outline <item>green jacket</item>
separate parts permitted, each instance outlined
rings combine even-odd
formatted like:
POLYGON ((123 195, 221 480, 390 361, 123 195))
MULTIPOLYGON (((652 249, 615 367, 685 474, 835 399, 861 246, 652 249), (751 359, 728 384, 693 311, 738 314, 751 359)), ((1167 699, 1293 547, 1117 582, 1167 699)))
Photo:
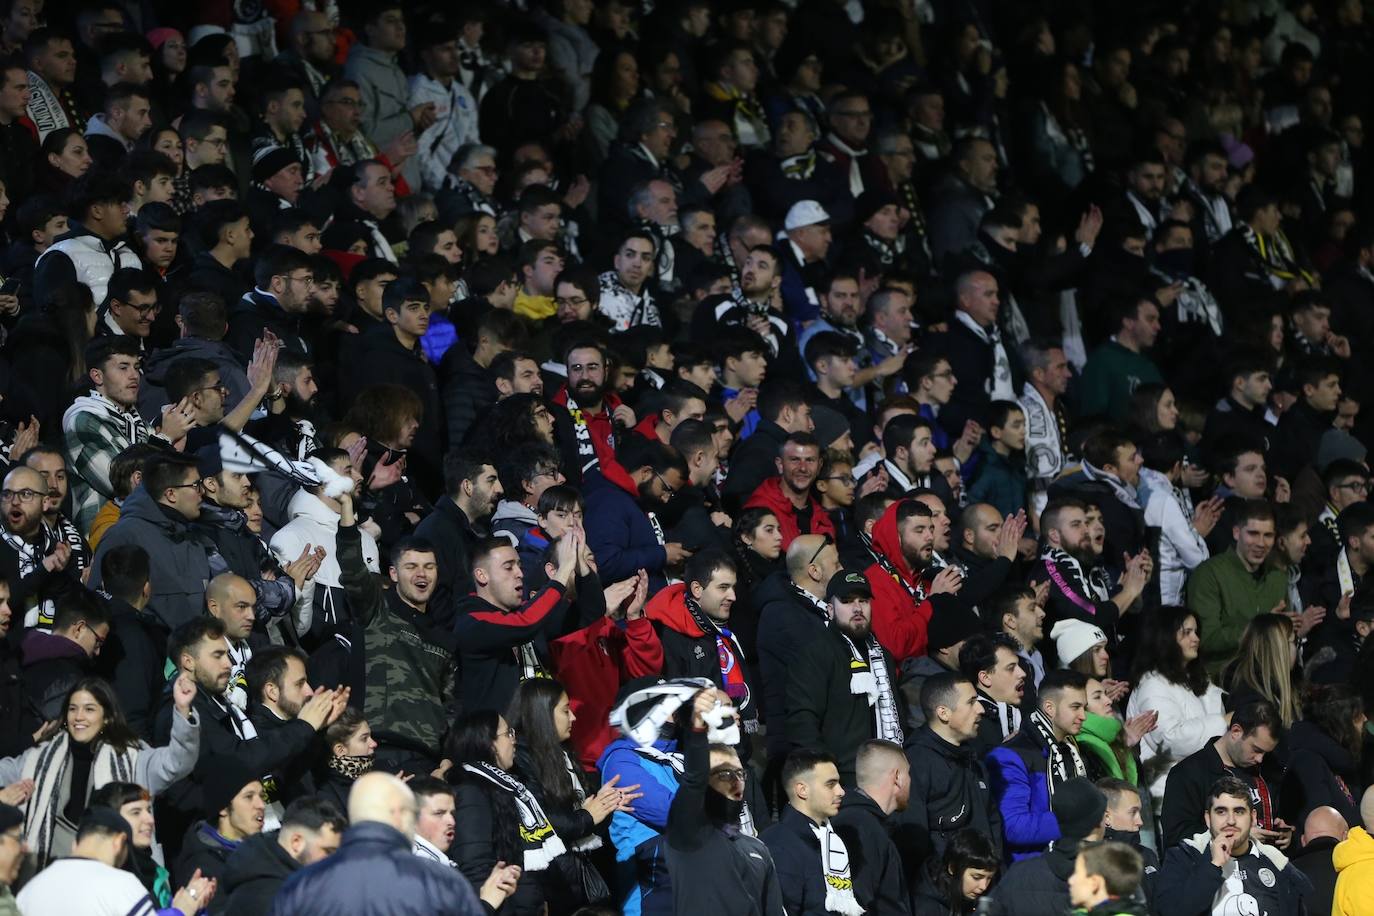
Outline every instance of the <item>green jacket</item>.
POLYGON ((340 525, 335 539, 342 586, 346 589, 353 614, 364 628, 364 644, 351 649, 364 652, 366 697, 362 709, 374 733, 382 740, 393 740, 436 756, 454 704, 456 685, 456 648, 450 635, 436 630, 424 616, 412 610, 391 591, 383 589, 379 579, 365 566, 358 527, 340 525))
POLYGON ((1139 385, 1164 381, 1157 366, 1146 356, 1130 350, 1111 338, 1092 352, 1088 358, 1076 388, 1080 414, 1085 417, 1103 415, 1117 421, 1125 421, 1129 415, 1131 396, 1139 385))
POLYGON ((9 887, 0 883, 0 916, 21 916, 15 899, 9 887))
POLYGON ((1123 728, 1123 722, 1113 717, 1102 716, 1092 712, 1088 713, 1078 738, 1079 747, 1086 749, 1102 762, 1112 776, 1124 780, 1138 786, 1137 765, 1133 754, 1127 752, 1124 770, 1112 746, 1123 728))
POLYGON ((1025 452, 1015 452, 1005 457, 994 450, 989 439, 985 438, 978 447, 980 460, 969 489, 969 503, 982 502, 994 506, 1001 515, 1013 515, 1027 507, 1028 478, 1025 452))
POLYGON ((1257 574, 1246 569, 1235 549, 1229 550, 1202 563, 1193 573, 1187 585, 1187 605, 1199 618, 1201 633, 1201 652, 1209 674, 1218 683, 1223 668, 1233 657, 1247 623, 1257 615, 1269 612, 1286 599, 1288 585, 1286 571, 1266 563, 1257 574))

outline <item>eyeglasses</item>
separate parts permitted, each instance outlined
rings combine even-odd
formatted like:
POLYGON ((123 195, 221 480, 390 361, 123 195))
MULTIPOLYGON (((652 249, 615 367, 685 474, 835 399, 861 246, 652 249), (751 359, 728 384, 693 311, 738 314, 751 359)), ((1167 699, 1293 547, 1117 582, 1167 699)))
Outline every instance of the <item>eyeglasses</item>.
POLYGON ((204 391, 216 391, 223 395, 227 395, 229 392, 229 387, 225 384, 221 382, 214 385, 206 386, 195 390, 190 393, 194 394, 204 391))
POLYGON ((847 485, 855 485, 857 482, 855 477, 851 474, 839 475, 829 476, 821 478, 823 480, 840 482, 847 485))
POLYGON ((313 286, 315 282, 313 275, 299 276, 295 276, 287 275, 283 278, 290 282, 294 282, 301 283, 307 286, 313 286))
POLYGON ((1371 486, 1370 482, 1365 481, 1351 481, 1344 483, 1335 485, 1335 489, 1349 489, 1356 492, 1363 493, 1369 493, 1371 486))
POLYGON ((578 307, 587 303, 591 300, 585 297, 568 297, 564 298, 560 297, 555 299, 556 306, 561 307, 565 306, 578 307))
POLYGON ((171 485, 165 489, 171 489, 192 488, 203 494, 204 490, 204 485, 202 480, 198 480, 189 484, 171 485))
POLYGON ((822 535, 822 543, 807 562, 807 565, 814 564, 816 560, 825 549, 833 544, 832 538, 828 534, 822 535))
POLYGON ((659 472, 655 471, 654 474, 666 492, 667 498, 672 498, 678 492, 678 488, 671 487, 663 476, 659 472))
POLYGON ((119 302, 118 304, 124 307, 133 309, 141 316, 146 316, 158 314, 161 309, 161 303, 154 301, 153 303, 147 304, 139 304, 128 302, 119 302))
POLYGON ((12 490, 8 489, 0 490, 0 500, 7 503, 12 501, 17 498, 22 502, 31 502, 47 495, 45 493, 26 488, 19 490, 12 490))
POLYGON ((710 778, 721 782, 732 783, 738 782, 743 783, 747 781, 748 772, 741 768, 729 768, 711 771, 710 778))

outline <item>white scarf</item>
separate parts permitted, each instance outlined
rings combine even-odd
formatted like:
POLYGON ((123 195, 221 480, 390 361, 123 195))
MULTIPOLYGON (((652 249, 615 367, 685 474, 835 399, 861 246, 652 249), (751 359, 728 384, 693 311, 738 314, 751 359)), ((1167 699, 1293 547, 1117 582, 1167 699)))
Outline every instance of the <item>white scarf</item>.
POLYGON ((463 764, 464 770, 486 780, 501 790, 510 793, 514 798, 520 817, 520 837, 523 847, 523 869, 528 872, 542 871, 547 869, 557 857, 565 853, 568 849, 556 832, 536 798, 524 785, 502 769, 486 763, 463 764))
POLYGON ((882 649, 877 640, 870 635, 863 654, 849 635, 839 632, 850 652, 850 693, 857 696, 865 696, 874 714, 874 737, 902 745, 904 738, 882 649))
POLYGON ((1342 548, 1337 559, 1337 570, 1341 596, 1354 594, 1355 586, 1353 571, 1351 567, 1346 548, 1342 548))
POLYGON ((826 139, 841 152, 847 155, 849 160, 848 178, 849 190, 852 196, 858 198, 865 191, 860 164, 860 158, 867 155, 868 150, 854 150, 832 132, 826 139))
POLYGON ((1022 396, 1019 400, 1026 418, 1026 439, 1025 450, 1030 477, 1035 480, 1049 481, 1057 478, 1063 470, 1065 461, 1058 420, 1054 410, 1049 406, 1032 382, 1027 381, 1023 386, 1022 396))
MULTIPOLYGON (((54 537, 47 525, 39 524, 39 543, 32 544, 5 528, 0 527, 0 538, 16 555, 20 580, 40 569, 45 558, 55 547, 54 537)), ((41 600, 33 593, 23 611, 25 628, 39 627, 47 631, 52 627, 55 610, 55 601, 51 598, 41 600)))
POLYGON ((1146 230, 1148 237, 1152 237, 1158 226, 1158 219, 1137 196, 1134 191, 1127 191, 1126 197, 1136 212, 1142 225, 1146 230))
MULTIPOLYGON (((677 678, 666 682, 649 686, 628 695, 609 715, 608 721, 611 726, 619 728, 642 752, 649 748, 658 737, 663 726, 671 721, 677 710, 703 689, 717 687, 714 682, 705 678, 677 678), (637 711, 633 708, 646 703, 653 704, 637 711)), ((703 717, 708 727, 707 738, 710 743, 736 745, 741 741, 738 720, 732 715, 729 727, 725 723, 728 707, 717 707, 703 717)))
POLYGON ((225 698, 241 713, 248 709, 247 683, 245 674, 246 666, 251 659, 253 653, 247 641, 237 644, 226 636, 225 641, 228 651, 228 657, 231 662, 231 673, 228 687, 225 692, 225 698))
POLYGON ((39 144, 53 131, 64 128, 75 127, 62 104, 59 95, 43 78, 33 71, 27 73, 30 92, 27 112, 38 132, 39 144))
POLYGON ((865 911, 855 898, 851 876, 849 854, 843 842, 827 820, 811 827, 820 847, 821 866, 826 890, 824 907, 826 911, 851 916, 863 916, 865 911))
POLYGON ((992 377, 984 382, 987 394, 994 400, 1015 400, 1009 357, 1001 338, 1000 332, 995 323, 989 328, 983 328, 965 311, 956 311, 955 316, 958 321, 969 329, 983 342, 992 345, 994 362, 992 377))
MULTIPOLYGON (((572 785, 579 808, 586 799, 586 791, 578 774, 576 765, 570 756, 564 750, 564 759, 567 775, 572 785)), ((602 840, 595 832, 572 843, 572 849, 577 852, 589 852, 602 847, 602 840)))
MULTIPOLYGON (((34 788, 25 807, 25 840, 37 857, 40 868, 47 864, 51 846, 53 826, 68 800, 62 797, 64 789, 70 790, 69 772, 72 756, 69 745, 69 735, 64 731, 23 757, 21 778, 33 780, 34 788)), ((134 782, 135 766, 140 750, 138 744, 119 752, 111 745, 98 739, 86 786, 88 792, 112 782, 134 782)))

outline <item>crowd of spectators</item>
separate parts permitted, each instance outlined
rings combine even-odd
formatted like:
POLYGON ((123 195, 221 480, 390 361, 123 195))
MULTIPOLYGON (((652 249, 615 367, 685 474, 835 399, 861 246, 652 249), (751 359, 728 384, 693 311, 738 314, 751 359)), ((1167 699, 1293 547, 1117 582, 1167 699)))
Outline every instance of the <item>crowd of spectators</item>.
POLYGON ((175 4, 162 0, 0 0, 0 916, 289 916, 498 913, 507 916, 1060 916, 1374 915, 1374 475, 1365 443, 1374 427, 1374 167, 1362 120, 1374 116, 1374 35, 1363 0, 1196 0, 1132 4, 971 0, 279 0, 175 4))

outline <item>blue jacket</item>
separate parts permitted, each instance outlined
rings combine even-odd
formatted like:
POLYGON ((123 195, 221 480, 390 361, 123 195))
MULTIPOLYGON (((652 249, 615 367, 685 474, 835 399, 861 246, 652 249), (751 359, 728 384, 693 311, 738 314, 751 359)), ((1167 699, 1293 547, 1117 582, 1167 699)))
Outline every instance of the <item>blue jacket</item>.
POLYGON ((1059 824, 1052 811, 1047 778, 1047 751, 1031 733, 1024 729, 1015 738, 991 751, 986 759, 991 785, 1003 820, 1004 854, 1011 862, 1040 854, 1049 843, 1060 836, 1059 824))
POLYGON ((411 842, 392 826, 376 822, 362 822, 347 829, 337 853, 322 861, 293 873, 275 896, 270 916, 334 916, 343 912, 355 916, 482 916, 486 912, 470 883, 458 871, 413 855, 411 842))
POLYGON ((588 543, 596 559, 599 573, 604 582, 614 582, 633 577, 641 567, 649 572, 649 591, 652 595, 666 584, 663 572, 667 557, 645 512, 631 495, 598 473, 591 473, 584 478, 585 521, 588 543))
MULTIPOLYGON (((629 890, 621 901, 621 912, 626 916, 673 916, 673 900, 666 860, 662 846, 670 807, 678 787, 678 778, 674 768, 637 753, 635 742, 622 738, 608 744, 598 762, 603 784, 616 776, 620 777, 619 785, 639 785, 642 797, 636 800, 634 813, 615 812, 610 820, 610 837, 615 847, 618 877, 617 886, 629 890)), ((653 748, 668 754, 677 752, 677 741, 662 739, 654 742, 653 748)))
POLYGON ((1009 456, 1003 456, 994 450, 988 440, 984 439, 975 452, 981 460, 967 492, 969 503, 981 502, 991 504, 1003 515, 1013 515, 1027 507, 1028 480, 1024 452, 1014 452, 1009 456))

